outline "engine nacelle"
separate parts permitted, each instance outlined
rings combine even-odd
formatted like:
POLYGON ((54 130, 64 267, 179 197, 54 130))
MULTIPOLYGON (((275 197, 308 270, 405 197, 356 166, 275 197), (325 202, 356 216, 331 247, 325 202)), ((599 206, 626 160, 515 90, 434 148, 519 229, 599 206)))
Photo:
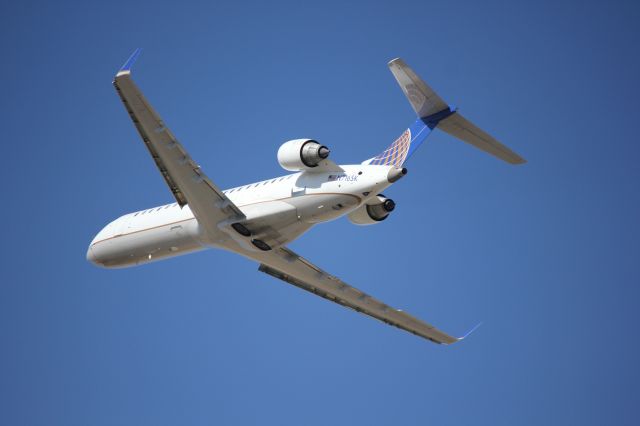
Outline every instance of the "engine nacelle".
POLYGON ((311 139, 295 139, 282 144, 278 151, 277 157, 279 163, 285 170, 296 171, 308 170, 318 166, 320 162, 328 157, 330 152, 328 148, 311 139))
POLYGON ((349 220, 353 223, 359 225, 370 225, 378 223, 386 219, 395 207, 395 202, 392 200, 385 197, 384 195, 380 194, 348 215, 349 220))

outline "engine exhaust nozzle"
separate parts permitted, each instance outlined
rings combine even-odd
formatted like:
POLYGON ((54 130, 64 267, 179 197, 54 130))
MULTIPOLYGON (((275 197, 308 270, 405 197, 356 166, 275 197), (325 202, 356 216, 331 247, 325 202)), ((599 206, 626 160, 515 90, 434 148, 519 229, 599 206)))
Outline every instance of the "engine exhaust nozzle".
POLYGON ((326 146, 321 146, 318 150, 318 155, 321 159, 325 159, 329 157, 330 151, 326 146))
POLYGON ((391 183, 393 183, 397 181, 405 175, 407 174, 408 170, 405 168, 392 168, 388 173, 387 180, 391 183))

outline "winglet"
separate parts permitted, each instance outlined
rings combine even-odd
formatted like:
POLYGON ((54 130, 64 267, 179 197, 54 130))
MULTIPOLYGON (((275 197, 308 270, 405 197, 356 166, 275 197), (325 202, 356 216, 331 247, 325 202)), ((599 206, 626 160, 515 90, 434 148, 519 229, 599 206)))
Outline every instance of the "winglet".
POLYGON ((460 341, 466 338, 476 330, 484 323, 480 322, 469 331, 461 337, 457 340, 460 341))
POLYGON ((127 61, 125 63, 119 70, 117 74, 117 76, 124 74, 129 74, 131 70, 131 68, 137 59, 140 54, 142 50, 141 48, 137 48, 131 55, 127 61))

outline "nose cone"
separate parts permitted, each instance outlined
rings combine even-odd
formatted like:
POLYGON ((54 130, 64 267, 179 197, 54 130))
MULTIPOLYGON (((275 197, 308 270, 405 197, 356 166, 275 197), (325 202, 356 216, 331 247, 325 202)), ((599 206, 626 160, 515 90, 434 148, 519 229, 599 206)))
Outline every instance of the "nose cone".
POLYGON ((86 254, 86 260, 90 262, 97 266, 102 266, 97 260, 97 259, 92 249, 92 246, 89 246, 89 247, 86 254))

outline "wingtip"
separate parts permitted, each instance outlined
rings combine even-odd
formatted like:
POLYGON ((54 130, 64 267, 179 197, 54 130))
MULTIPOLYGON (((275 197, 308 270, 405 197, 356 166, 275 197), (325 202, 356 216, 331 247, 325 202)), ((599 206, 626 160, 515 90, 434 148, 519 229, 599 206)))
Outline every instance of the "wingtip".
POLYGON ((458 338, 458 341, 460 341, 465 339, 480 327, 483 323, 481 322, 476 325, 470 330, 465 334, 462 337, 458 338))
POLYGON ((404 62, 400 57, 396 57, 388 62, 388 66, 391 67, 394 65, 399 64, 404 64, 404 62))
POLYGON ((124 74, 129 74, 133 65, 136 61, 140 54, 142 50, 141 48, 137 48, 131 55, 121 68, 119 70, 117 74, 117 76, 124 74))

